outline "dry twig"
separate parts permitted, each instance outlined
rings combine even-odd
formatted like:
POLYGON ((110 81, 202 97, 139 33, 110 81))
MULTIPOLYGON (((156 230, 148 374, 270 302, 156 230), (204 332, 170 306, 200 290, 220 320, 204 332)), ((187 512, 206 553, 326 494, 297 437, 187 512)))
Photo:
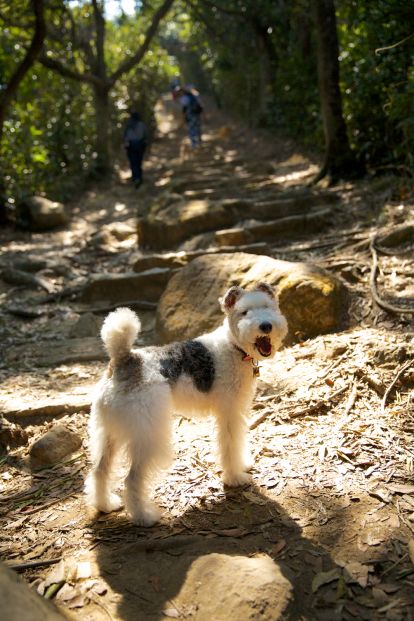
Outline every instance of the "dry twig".
POLYGON ((257 427, 268 418, 270 414, 274 412, 273 408, 267 407, 266 407, 260 415, 250 423, 249 428, 251 430, 255 429, 257 427))
POLYGON ((320 400, 316 403, 307 407, 307 408, 298 412, 294 412, 290 414, 290 418, 295 418, 308 415, 316 412, 322 408, 330 403, 347 390, 349 384, 346 385, 337 390, 337 391, 328 397, 320 400))
POLYGON ((400 368, 397 372, 394 378, 390 384, 387 388, 384 394, 381 404, 381 414, 384 414, 385 410, 387 399, 392 389, 395 385, 398 380, 402 375, 407 368, 411 365, 413 361, 410 359, 405 362, 400 368))
POLYGON ((347 402, 345 406, 344 415, 346 416, 349 414, 353 407, 355 403, 357 396, 358 392, 357 387, 357 383, 355 379, 354 379, 353 383, 347 402))
POLYGON ((379 307, 389 312, 396 314, 414 314, 414 308, 407 308, 395 306, 387 302, 380 297, 377 290, 376 281, 378 270, 378 258, 376 246, 375 247, 377 235, 375 234, 372 238, 370 244, 370 249, 372 256, 372 265, 370 277, 370 286, 372 298, 379 307))
POLYGON ((61 561, 63 557, 58 557, 54 559, 42 559, 15 564, 10 564, 6 563, 7 567, 16 571, 21 571, 34 568, 55 564, 61 561))

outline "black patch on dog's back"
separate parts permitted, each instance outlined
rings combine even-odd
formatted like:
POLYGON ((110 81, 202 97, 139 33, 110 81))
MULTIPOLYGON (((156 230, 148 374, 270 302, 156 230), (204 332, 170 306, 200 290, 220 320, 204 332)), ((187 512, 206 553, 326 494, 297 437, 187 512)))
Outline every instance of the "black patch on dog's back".
POLYGON ((177 382, 181 374, 185 373, 191 377, 197 389, 201 392, 208 392, 214 383, 215 373, 214 358, 205 345, 197 341, 187 341, 174 344, 167 349, 160 360, 160 373, 172 383, 177 382))

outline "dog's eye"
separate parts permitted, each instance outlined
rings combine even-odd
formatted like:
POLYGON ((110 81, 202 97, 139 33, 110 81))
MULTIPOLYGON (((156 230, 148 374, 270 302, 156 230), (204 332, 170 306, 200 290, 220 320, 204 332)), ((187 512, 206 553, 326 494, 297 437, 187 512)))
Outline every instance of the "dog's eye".
POLYGON ((246 316, 248 312, 246 309, 245 311, 241 312, 241 314, 242 316, 246 316))

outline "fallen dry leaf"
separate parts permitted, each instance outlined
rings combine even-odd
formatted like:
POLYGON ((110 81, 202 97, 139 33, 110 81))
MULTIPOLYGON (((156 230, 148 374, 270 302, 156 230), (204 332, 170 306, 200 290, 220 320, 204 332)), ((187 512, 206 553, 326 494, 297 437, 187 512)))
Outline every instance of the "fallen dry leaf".
POLYGON ((349 582, 357 582, 360 586, 364 588, 367 586, 369 571, 373 571, 373 567, 369 565, 365 565, 357 561, 353 561, 346 564, 344 568, 346 581, 349 582))
POLYGON ((67 568, 63 560, 62 560, 54 566, 47 575, 44 584, 45 589, 52 584, 60 583, 65 581, 67 568))
POLYGON ((387 487, 389 490, 395 493, 402 494, 413 494, 414 492, 414 485, 404 484, 388 484, 387 487))
POLYGON ((316 592, 320 587, 330 583, 336 580, 338 580, 341 574, 339 568, 335 568, 331 570, 326 572, 320 572, 313 577, 312 584, 312 592, 316 592))
POLYGON ((167 608, 169 609, 164 609, 162 612, 163 615, 170 618, 177 618, 180 616, 177 610, 173 608, 167 608))
POLYGON ((90 578, 92 574, 91 562, 87 561, 82 561, 77 563, 76 570, 76 578, 77 580, 90 578))

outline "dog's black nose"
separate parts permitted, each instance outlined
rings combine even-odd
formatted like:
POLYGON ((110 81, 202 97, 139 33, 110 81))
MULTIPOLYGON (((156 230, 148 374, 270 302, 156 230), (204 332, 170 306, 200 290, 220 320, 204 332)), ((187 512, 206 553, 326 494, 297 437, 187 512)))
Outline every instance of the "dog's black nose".
POLYGON ((259 326, 260 330, 266 334, 270 333, 272 330, 272 324, 268 322, 264 322, 259 326))

